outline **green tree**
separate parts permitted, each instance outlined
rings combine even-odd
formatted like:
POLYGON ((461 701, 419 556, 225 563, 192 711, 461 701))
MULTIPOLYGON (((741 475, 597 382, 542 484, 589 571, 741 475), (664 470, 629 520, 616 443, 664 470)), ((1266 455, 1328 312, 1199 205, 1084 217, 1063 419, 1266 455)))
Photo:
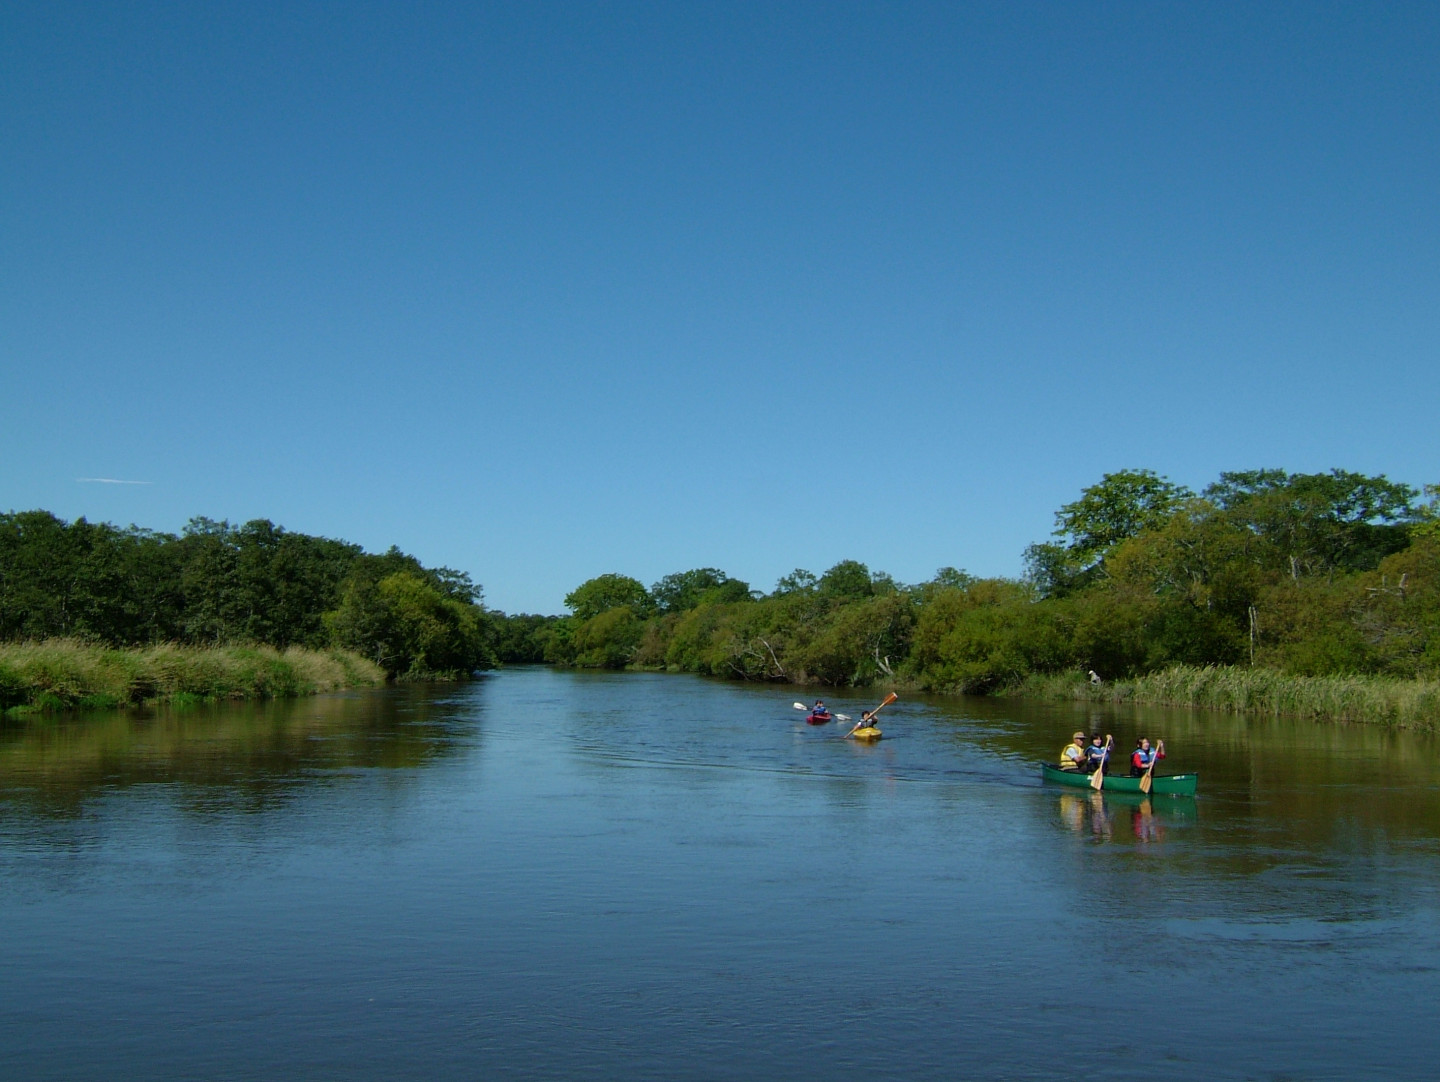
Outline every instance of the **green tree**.
POLYGON ((197 517, 188 522, 179 541, 181 566, 180 587, 183 599, 183 636, 186 641, 211 645, 242 639, 246 607, 241 597, 237 574, 240 550, 229 522, 197 517))
POLYGON ((824 573, 817 582, 817 591, 822 597, 846 600, 868 598, 874 594, 875 589, 871 574, 867 566, 859 561, 851 560, 842 560, 824 573))
POLYGON ((799 593, 810 593, 815 590, 818 582, 817 577, 811 572, 805 569, 797 568, 789 574, 780 578, 773 592, 773 596, 782 596, 799 593))
POLYGON ((495 658, 491 638, 494 631, 477 606, 448 597, 423 577, 401 571, 374 582, 364 578, 352 579, 344 588, 339 607, 327 616, 325 622, 337 644, 367 655, 393 675, 412 677, 455 676, 494 666, 495 658))
POLYGON ((851 603, 839 608, 802 650, 792 653, 793 662, 809 677, 834 685, 844 684, 861 685, 876 679, 893 677, 897 667, 908 654, 915 621, 915 605, 908 595, 896 591, 851 603))
POLYGON ((1416 522, 1412 531, 1418 536, 1440 538, 1440 484, 1427 484, 1422 489, 1427 502, 1416 511, 1416 522))
POLYGON ((1034 591, 1025 584, 998 579, 980 579, 963 588, 942 589, 919 613, 913 635, 913 648, 909 668, 928 689, 983 693, 1018 682, 1033 671, 1049 671, 1074 666, 1073 647, 1060 616, 1062 609, 1053 602, 1036 604, 1034 591))
POLYGON ((922 607, 946 590, 964 590, 977 580, 965 571, 946 566, 939 569, 929 581, 910 588, 910 592, 922 607))
POLYGON ((1065 540, 1067 549, 1084 565, 1100 561, 1117 544, 1146 530, 1160 527, 1194 494, 1188 489, 1174 483, 1150 470, 1121 470, 1104 476, 1100 482, 1083 490, 1080 499, 1065 505, 1057 512, 1055 536, 1065 540))
POLYGON ((73 630, 73 584, 77 576, 79 555, 66 523, 47 511, 10 512, 0 517, 0 633, 6 638, 39 638, 71 634, 73 630))
POLYGON ((1024 578, 1042 597, 1053 598, 1063 597, 1095 579, 1093 568, 1087 568, 1079 557, 1064 545, 1053 542, 1040 542, 1028 545, 1023 554, 1024 578))
POLYGON ((667 575, 652 586, 650 591, 659 613, 685 612, 704 603, 746 601, 750 595, 749 583, 730 578, 726 573, 714 568, 702 568, 667 575))
POLYGON ((1259 559, 1260 540, 1204 500, 1195 500, 1159 528, 1141 534, 1118 545, 1106 560, 1105 596, 1117 604, 1129 604, 1146 597, 1154 600, 1163 614, 1156 617, 1170 630, 1166 644, 1155 657, 1154 663, 1213 663, 1237 660, 1238 643, 1248 637, 1253 605, 1274 578, 1259 559))
POLYGON ((238 552, 234 564, 234 600, 239 616, 239 638, 283 647, 295 644, 320 647, 328 639, 322 615, 335 606, 342 586, 361 552, 359 546, 288 531, 264 519, 249 521, 231 535, 238 552))
POLYGON ((645 625, 629 605, 619 605, 607 609, 581 623, 574 633, 575 665, 584 668, 623 668, 632 661, 643 636, 645 625))
POLYGON ((572 616, 558 618, 538 631, 537 636, 541 643, 543 660, 548 663, 560 665, 573 664, 576 656, 576 649, 574 643, 575 631, 580 622, 572 616))
POLYGON ((962 570, 947 566, 937 570, 931 581, 935 586, 940 587, 959 589, 965 589, 976 581, 974 577, 962 570))
POLYGON ((1098 484, 1084 488, 1079 499, 1061 507, 1055 516, 1056 528, 1053 533, 1062 543, 1039 543, 1026 548, 1025 559, 1027 577, 1045 596, 1061 596, 1094 582, 1107 555, 1116 545, 1148 529, 1158 528, 1194 496, 1190 490, 1174 483, 1150 470, 1138 469, 1106 474, 1098 484))
POLYGON ((1338 469, 1316 474, 1288 474, 1281 470, 1268 469, 1221 474, 1220 480, 1207 488, 1204 494, 1237 523, 1266 541, 1271 565, 1297 579, 1306 574, 1330 575, 1337 571, 1362 571, 1374 568, 1383 558, 1404 548, 1410 541, 1410 525, 1423 515, 1412 504, 1419 493, 1409 485, 1389 481, 1382 475, 1373 477, 1338 469))
POLYGON ((530 614, 508 614, 492 611, 487 614, 495 630, 495 648, 498 660, 505 664, 538 663, 545 660, 545 630, 557 621, 559 617, 530 614))
POLYGON ((577 587, 565 597, 564 602, 578 620, 583 622, 619 606, 629 608, 636 616, 647 616, 653 611, 654 602, 644 585, 635 579, 615 573, 607 573, 588 580, 577 587))

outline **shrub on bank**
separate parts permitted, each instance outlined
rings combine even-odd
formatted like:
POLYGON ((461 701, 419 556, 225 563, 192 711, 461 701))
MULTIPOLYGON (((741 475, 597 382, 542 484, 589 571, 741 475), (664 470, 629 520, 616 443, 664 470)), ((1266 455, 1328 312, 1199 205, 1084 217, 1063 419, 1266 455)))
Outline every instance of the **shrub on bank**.
POLYGON ((280 650, 266 646, 189 647, 167 644, 131 649, 114 649, 62 638, 37 642, 0 643, 0 707, 30 712, 80 707, 114 706, 151 700, 291 697, 383 683, 386 674, 380 667, 355 654, 340 650, 321 651, 295 647, 280 650))
POLYGON ((1321 720, 1382 723, 1404 728, 1431 731, 1440 729, 1440 682, 1359 675, 1314 677, 1289 675, 1272 669, 1216 666, 1193 667, 1178 666, 1130 679, 1093 685, 1083 674, 1035 674, 1006 693, 1019 696, 1099 702, 1131 702, 1141 704, 1184 706, 1236 712, 1244 711, 1305 717, 1321 720))

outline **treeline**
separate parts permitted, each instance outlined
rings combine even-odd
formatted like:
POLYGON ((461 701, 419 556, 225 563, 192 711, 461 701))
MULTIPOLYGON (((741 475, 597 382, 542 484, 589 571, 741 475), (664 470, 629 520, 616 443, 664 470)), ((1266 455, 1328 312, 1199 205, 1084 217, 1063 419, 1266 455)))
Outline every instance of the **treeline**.
POLYGON ((670 575, 648 589, 634 578, 608 573, 581 585, 565 599, 571 615, 516 626, 514 640, 529 658, 585 667, 668 669, 749 679, 860 685, 880 680, 933 690, 984 693, 1018 685, 1035 674, 1094 671, 1109 681, 1178 666, 1254 666, 1296 675, 1371 674, 1408 678, 1440 676, 1440 492, 1339 470, 1314 475, 1267 470, 1228 473, 1198 494, 1144 469, 1109 474, 1057 512, 1054 540, 1029 547, 1023 579, 977 578, 948 567, 924 584, 905 585, 856 561, 843 561, 819 576, 797 569, 766 595, 712 567, 670 575))
POLYGON ((381 666, 392 677, 452 676, 494 666, 498 631, 481 604, 481 590, 464 572, 426 566, 396 548, 375 555, 347 542, 288 531, 264 519, 239 525, 194 518, 179 535, 78 520, 68 523, 43 510, 0 514, 0 641, 71 639, 128 648, 169 642, 201 647, 240 644, 351 650, 381 666))

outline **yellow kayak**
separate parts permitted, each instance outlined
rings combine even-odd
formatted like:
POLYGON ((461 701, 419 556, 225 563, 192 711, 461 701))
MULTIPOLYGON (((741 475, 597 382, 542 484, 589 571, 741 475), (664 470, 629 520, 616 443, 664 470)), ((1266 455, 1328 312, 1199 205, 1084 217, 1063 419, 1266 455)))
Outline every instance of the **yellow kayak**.
POLYGON ((854 730, 850 735, 855 739, 868 741, 879 740, 882 736, 882 732, 878 727, 870 726, 865 726, 854 730))

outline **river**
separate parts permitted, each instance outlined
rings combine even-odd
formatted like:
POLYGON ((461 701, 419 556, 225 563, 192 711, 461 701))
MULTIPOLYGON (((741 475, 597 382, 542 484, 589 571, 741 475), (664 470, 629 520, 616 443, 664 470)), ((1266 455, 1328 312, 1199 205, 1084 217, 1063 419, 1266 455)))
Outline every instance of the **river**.
MULTIPOLYGON (((517 667, 462 685, 412 686, 306 700, 5 722, 0 732, 0 1032, 7 1079, 154 1079, 1292 1079, 1433 1078, 1440 1040, 1440 742, 1428 735, 1196 712, 906 696, 884 712, 885 740, 867 747, 805 723, 791 703, 814 693, 659 674, 589 674, 517 667), (1200 772, 1197 798, 1093 796, 1042 784, 1033 762, 1056 755, 1075 727, 1113 732, 1121 749, 1141 735, 1166 739, 1169 769, 1200 772)), ((826 701, 853 716, 880 695, 844 693, 826 701)))

